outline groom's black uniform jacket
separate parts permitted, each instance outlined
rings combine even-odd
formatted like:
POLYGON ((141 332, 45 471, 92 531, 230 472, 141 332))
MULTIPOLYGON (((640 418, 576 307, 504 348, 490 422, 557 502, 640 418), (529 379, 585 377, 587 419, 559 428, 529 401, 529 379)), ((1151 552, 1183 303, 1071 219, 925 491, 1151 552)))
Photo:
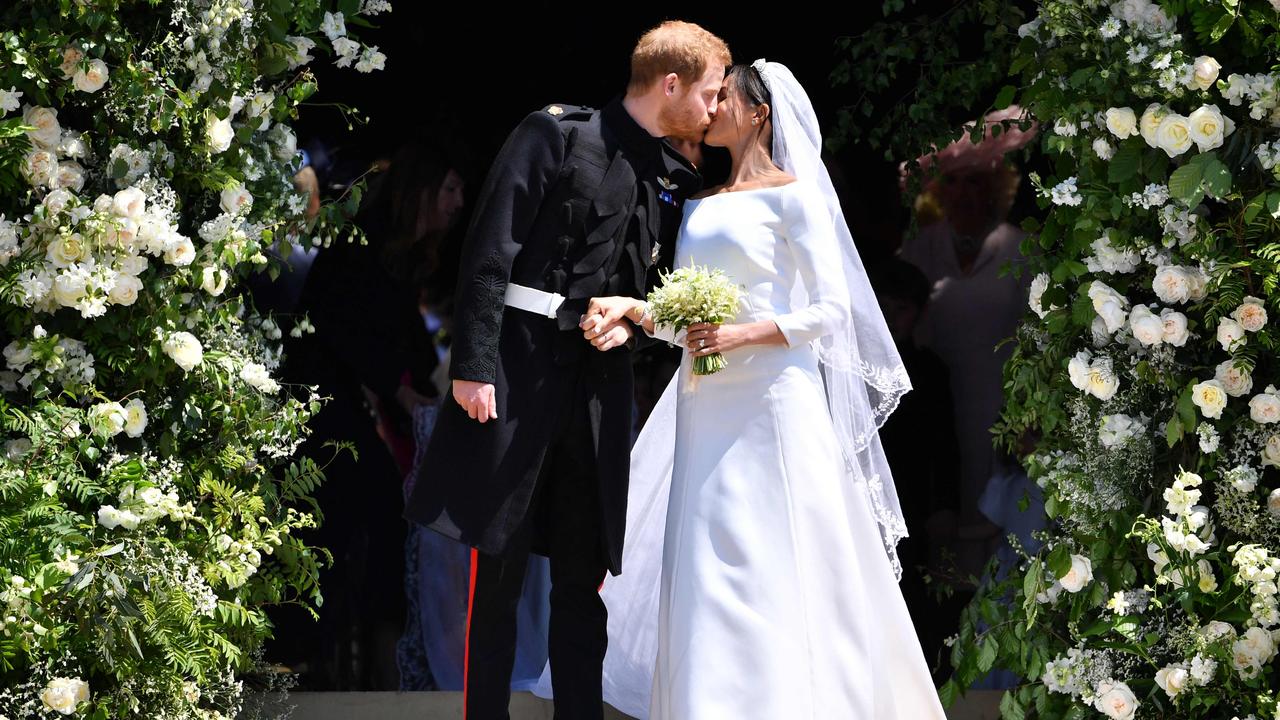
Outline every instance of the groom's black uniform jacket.
MULTIPOLYGON (((628 115, 619 97, 602 110, 553 105, 527 116, 506 140, 479 195, 464 246, 455 314, 450 377, 495 384, 498 418, 483 424, 471 419, 451 397, 446 397, 405 516, 490 554, 498 554, 529 510, 540 468, 559 414, 569 412, 578 381, 585 382, 602 516, 604 559, 615 574, 619 572, 626 510, 633 399, 630 347, 600 353, 584 339, 578 324, 590 297, 618 295, 642 297, 655 265, 669 265, 685 199, 702 184, 696 170, 665 141, 651 136, 628 115), (568 297, 556 320, 503 305, 508 281, 568 297)), ((543 549, 535 530, 533 549, 543 549)))

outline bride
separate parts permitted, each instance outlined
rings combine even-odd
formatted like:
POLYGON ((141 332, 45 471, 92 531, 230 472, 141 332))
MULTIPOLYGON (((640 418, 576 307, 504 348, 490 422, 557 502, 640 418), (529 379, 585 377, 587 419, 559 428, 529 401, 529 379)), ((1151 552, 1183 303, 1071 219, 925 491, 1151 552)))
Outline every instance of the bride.
POLYGON ((682 366, 648 421, 633 451, 628 524, 621 576, 608 580, 602 593, 609 610, 609 651, 605 665, 605 699, 629 715, 667 720, 838 718, 845 720, 927 720, 944 716, 896 580, 901 571, 893 548, 906 531, 877 431, 910 385, 862 266, 821 158, 821 137, 809 98, 785 65, 761 60, 729 70, 705 142, 729 149, 733 163, 728 183, 687 201, 677 247, 677 264, 719 267, 744 288, 744 305, 732 324, 691 326, 682 337, 654 324, 642 302, 629 298, 599 298, 588 312, 604 320, 585 324, 587 337, 604 350, 609 345, 595 329, 625 316, 656 336, 687 347, 682 366), (711 376, 691 377, 692 357, 723 351, 729 367, 711 376))

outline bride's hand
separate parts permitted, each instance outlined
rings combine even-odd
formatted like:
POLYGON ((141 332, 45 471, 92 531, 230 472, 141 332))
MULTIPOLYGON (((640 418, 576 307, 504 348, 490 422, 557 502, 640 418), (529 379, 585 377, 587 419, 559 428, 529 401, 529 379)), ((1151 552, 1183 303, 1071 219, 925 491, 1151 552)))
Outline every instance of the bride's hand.
POLYGON ((692 355, 696 357, 732 351, 750 343, 749 325, 739 324, 728 324, 720 325, 704 323, 698 323, 689 326, 685 342, 692 355))
POLYGON ((586 314, 580 327, 586 331, 589 318, 599 316, 602 320, 596 320, 600 326, 613 325, 625 318, 634 322, 639 320, 637 309, 642 306, 642 301, 629 297, 612 296, 614 297, 597 297, 590 300, 586 314))

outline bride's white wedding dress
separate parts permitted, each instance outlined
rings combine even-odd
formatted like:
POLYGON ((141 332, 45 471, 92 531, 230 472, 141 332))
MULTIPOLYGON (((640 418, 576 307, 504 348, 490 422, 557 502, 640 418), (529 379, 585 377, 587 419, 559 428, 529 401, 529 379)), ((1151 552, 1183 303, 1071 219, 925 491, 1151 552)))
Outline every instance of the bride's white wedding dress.
POLYGON ((797 181, 785 186, 720 194, 688 201, 677 250, 678 264, 717 267, 744 286, 745 303, 734 323, 773 319, 788 339, 788 346, 752 346, 728 353, 726 370, 694 380, 687 352, 679 374, 648 422, 634 456, 623 574, 606 582, 603 595, 608 606, 610 646, 605 668, 605 700, 636 717, 667 720, 798 720, 808 718, 852 720, 925 720, 944 717, 872 510, 864 478, 853 478, 832 425, 813 341, 848 319, 839 246, 828 237, 830 221, 816 187, 797 181), (675 433, 671 472, 647 466, 643 448, 671 441, 654 435, 675 433), (809 305, 792 308, 794 284, 803 281, 809 305))

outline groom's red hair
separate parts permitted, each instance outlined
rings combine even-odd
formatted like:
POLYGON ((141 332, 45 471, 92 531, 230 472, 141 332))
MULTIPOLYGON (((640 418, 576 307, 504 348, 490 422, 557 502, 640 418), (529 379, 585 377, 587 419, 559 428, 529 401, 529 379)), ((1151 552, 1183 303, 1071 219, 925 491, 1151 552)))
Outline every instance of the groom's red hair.
POLYGON ((628 87, 628 92, 643 93, 657 80, 674 71, 684 83, 698 82, 712 62, 728 67, 732 64, 732 56, 725 41, 696 24, 675 20, 664 22, 645 33, 638 42, 631 55, 631 75, 628 87))

